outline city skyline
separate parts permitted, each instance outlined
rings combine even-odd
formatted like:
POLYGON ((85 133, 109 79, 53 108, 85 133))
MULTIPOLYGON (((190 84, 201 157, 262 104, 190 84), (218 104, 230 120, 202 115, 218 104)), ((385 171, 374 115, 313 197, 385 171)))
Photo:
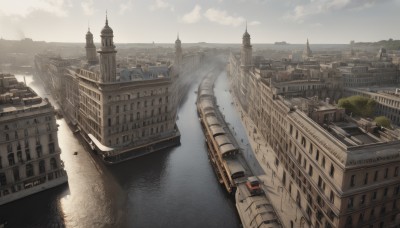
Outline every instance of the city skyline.
POLYGON ((304 43, 308 37, 313 44, 322 43, 348 43, 352 40, 363 42, 386 40, 390 38, 400 39, 400 32, 394 30, 391 22, 399 21, 400 17, 396 12, 400 4, 400 0, 387 0, 383 1, 371 0, 335 0, 331 1, 319 0, 284 1, 268 0, 241 0, 229 1, 225 0, 196 2, 192 1, 170 0, 135 1, 107 0, 98 1, 88 0, 83 1, 67 0, 39 0, 27 2, 22 6, 15 2, 8 0, 0 0, 2 7, 0 11, 0 36, 5 39, 16 39, 29 38, 51 42, 84 42, 84 35, 89 27, 93 34, 95 43, 100 41, 100 31, 104 24, 107 9, 110 25, 114 29, 115 43, 172 43, 175 39, 178 32, 184 43, 206 42, 211 43, 238 43, 237 36, 243 32, 247 23, 249 32, 253 35, 252 43, 273 43, 277 41, 285 41, 289 43, 304 43))

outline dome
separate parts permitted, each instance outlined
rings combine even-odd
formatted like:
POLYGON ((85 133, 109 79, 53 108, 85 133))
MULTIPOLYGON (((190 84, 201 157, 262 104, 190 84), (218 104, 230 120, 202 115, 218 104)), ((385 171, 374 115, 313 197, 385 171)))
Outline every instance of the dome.
POLYGON ((111 35, 113 34, 113 30, 108 26, 108 22, 101 31, 101 34, 104 35, 111 35))
POLYGON ((108 19, 106 14, 106 22, 104 27, 101 31, 101 34, 104 35, 113 35, 113 31, 108 25, 108 19))

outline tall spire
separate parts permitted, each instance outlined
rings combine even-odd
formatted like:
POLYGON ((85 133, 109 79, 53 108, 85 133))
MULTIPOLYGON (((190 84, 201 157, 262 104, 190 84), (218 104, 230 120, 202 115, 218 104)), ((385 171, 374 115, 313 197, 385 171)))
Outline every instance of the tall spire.
POLYGON ((108 22, 107 9, 106 12, 106 24, 108 27, 108 22))
POLYGON ((179 40, 179 31, 177 34, 177 40, 179 40))
POLYGON ((246 27, 245 31, 247 32, 247 19, 246 22, 246 27))

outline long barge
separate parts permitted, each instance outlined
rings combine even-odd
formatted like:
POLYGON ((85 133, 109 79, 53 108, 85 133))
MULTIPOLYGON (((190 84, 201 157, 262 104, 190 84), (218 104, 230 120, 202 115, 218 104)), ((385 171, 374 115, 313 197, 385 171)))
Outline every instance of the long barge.
POLYGON ((220 183, 224 186, 228 193, 234 193, 237 186, 237 182, 244 182, 245 170, 237 157, 239 153, 239 148, 223 118, 216 104, 216 103, 213 91, 213 85, 217 75, 214 70, 212 72, 207 75, 200 84, 198 89, 197 110, 201 124, 201 126, 205 136, 208 153, 209 158, 220 183))
POLYGON ((197 93, 198 95, 196 104, 200 122, 205 138, 209 158, 212 166, 221 185, 223 185, 227 192, 235 196, 236 206, 240 218, 242 222, 242 226, 246 228, 255 227, 266 227, 281 228, 282 226, 274 208, 265 194, 261 194, 253 195, 247 187, 247 177, 253 176, 242 155, 237 142, 226 123, 218 107, 214 94, 214 82, 218 75, 218 71, 214 70, 207 75, 199 85, 197 93))

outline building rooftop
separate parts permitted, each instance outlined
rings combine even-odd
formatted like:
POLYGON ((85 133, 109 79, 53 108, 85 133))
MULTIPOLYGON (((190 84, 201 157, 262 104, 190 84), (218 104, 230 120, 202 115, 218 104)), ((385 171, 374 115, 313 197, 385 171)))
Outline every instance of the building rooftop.
POLYGON ((34 110, 38 108, 45 107, 50 107, 50 104, 47 99, 43 99, 36 94, 32 89, 28 87, 23 83, 17 81, 14 75, 10 75, 0 74, 0 116, 13 115, 26 111, 34 110))
POLYGON ((329 99, 325 101, 320 100, 316 97, 306 98, 299 97, 286 100, 286 104, 301 112, 305 113, 309 118, 322 127, 339 141, 348 147, 367 145, 398 140, 400 136, 393 131, 379 127, 376 123, 369 119, 359 118, 353 118, 346 115, 344 109, 335 106, 329 103, 329 99))

